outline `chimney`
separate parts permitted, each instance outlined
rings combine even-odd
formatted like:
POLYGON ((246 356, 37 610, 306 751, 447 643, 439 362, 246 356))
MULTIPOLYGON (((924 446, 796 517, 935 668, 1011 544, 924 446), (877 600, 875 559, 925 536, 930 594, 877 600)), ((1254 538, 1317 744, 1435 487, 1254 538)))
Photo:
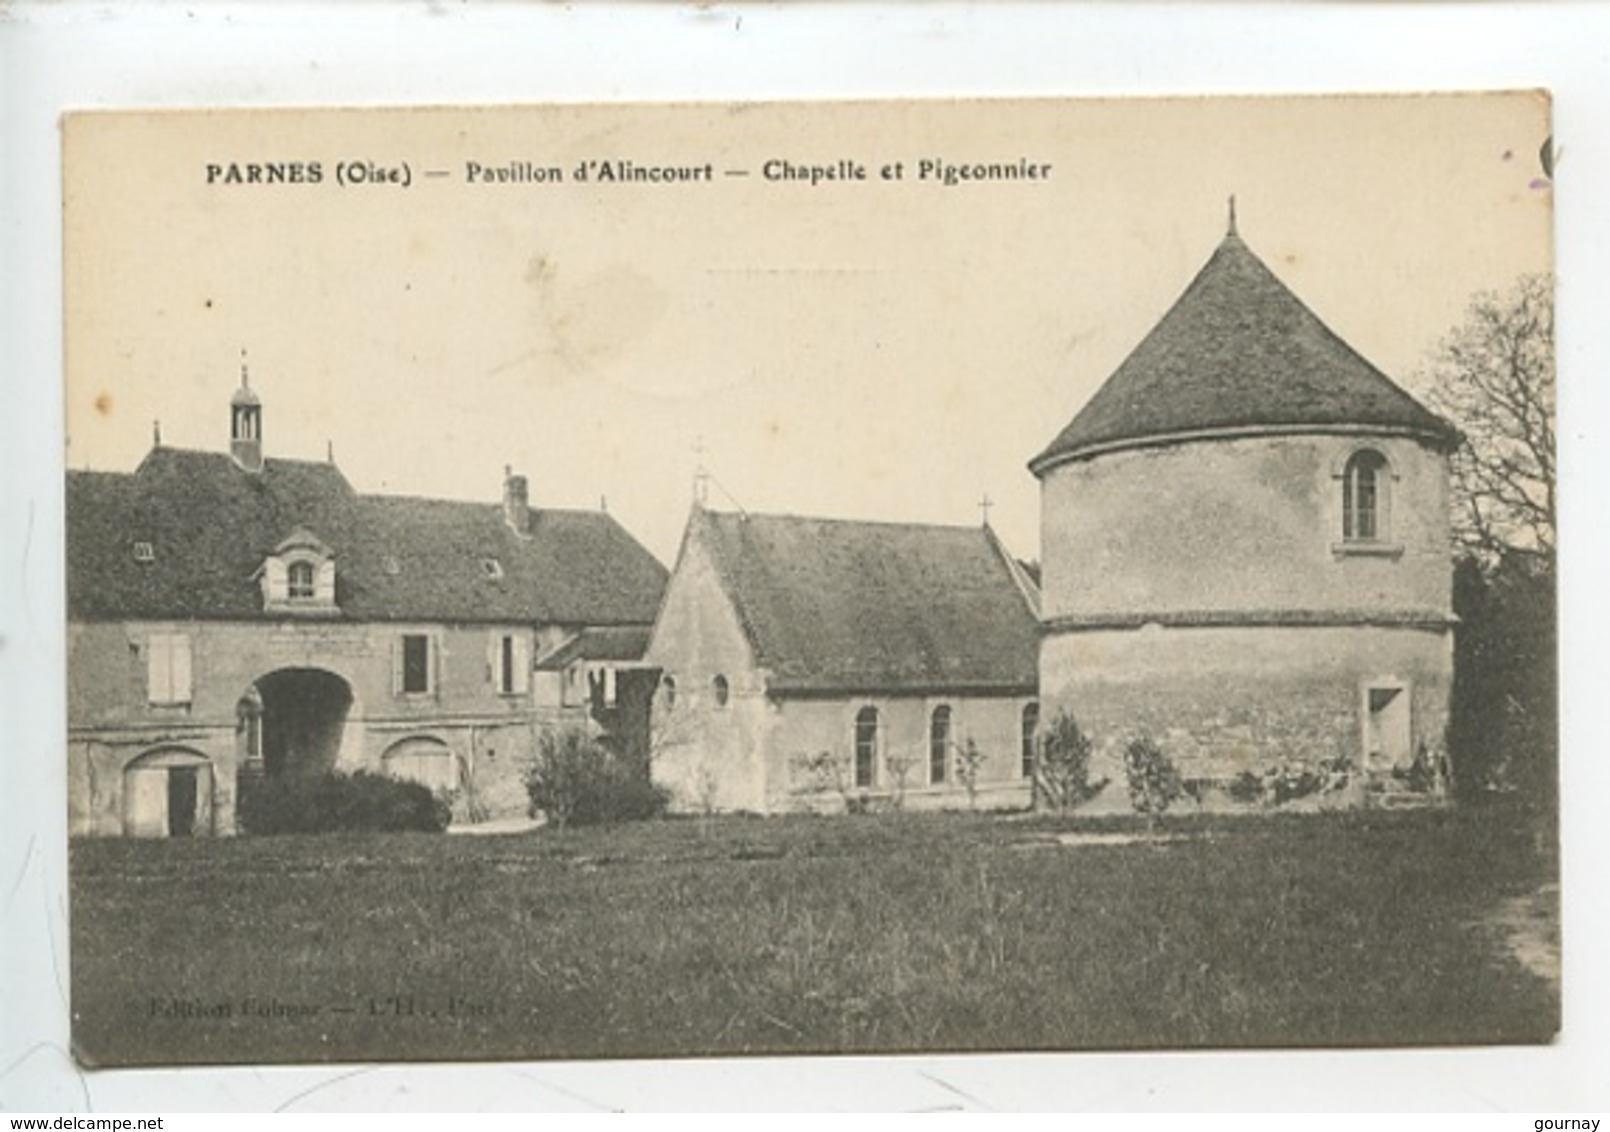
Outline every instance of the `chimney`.
POLYGON ((505 466, 504 505, 505 518, 510 527, 518 534, 525 535, 529 533, 529 499, 527 478, 522 475, 514 475, 511 466, 505 466))

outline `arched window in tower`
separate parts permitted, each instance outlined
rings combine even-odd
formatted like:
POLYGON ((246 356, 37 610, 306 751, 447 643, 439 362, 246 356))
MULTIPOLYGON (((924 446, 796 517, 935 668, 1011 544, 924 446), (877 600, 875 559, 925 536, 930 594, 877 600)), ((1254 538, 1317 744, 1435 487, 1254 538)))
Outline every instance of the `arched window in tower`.
POLYGON ((667 674, 661 680, 661 687, 665 709, 669 712, 675 709, 677 700, 677 683, 673 675, 667 674))
POLYGON ((288 597, 292 600, 312 600, 315 596, 315 565, 307 561, 294 561, 288 565, 287 576, 288 597))
POLYGON ((878 748, 879 714, 876 708, 869 706, 860 710, 856 717, 854 733, 854 784, 858 787, 870 787, 874 784, 878 748))
POLYGON ((717 674, 712 681, 712 692, 714 707, 719 710, 727 707, 730 696, 730 687, 727 678, 723 675, 717 674))
POLYGON ((951 738, 951 728, 952 712, 948 705, 940 705, 934 709, 931 716, 930 731, 929 780, 931 784, 941 784, 946 780, 951 738))
POLYGON ((1343 541, 1377 541, 1385 538, 1388 473, 1385 457, 1373 449, 1363 449, 1353 454, 1346 464, 1343 476, 1343 541))

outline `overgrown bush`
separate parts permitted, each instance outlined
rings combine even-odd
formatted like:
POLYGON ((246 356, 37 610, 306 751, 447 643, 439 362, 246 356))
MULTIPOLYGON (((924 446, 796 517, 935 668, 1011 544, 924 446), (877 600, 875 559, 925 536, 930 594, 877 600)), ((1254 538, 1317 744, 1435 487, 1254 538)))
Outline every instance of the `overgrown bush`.
POLYGON ((578 729, 542 733, 538 753, 526 776, 526 788, 533 812, 543 813, 558 829, 572 824, 584 825, 648 819, 663 814, 669 802, 667 791, 651 782, 646 768, 603 746, 578 729))
POLYGON ((967 793, 969 809, 975 809, 979 778, 985 762, 985 755, 970 735, 956 752, 954 762, 955 777, 962 783, 967 793))
POLYGON ((1126 745, 1124 756, 1127 786, 1131 802, 1136 811, 1147 816, 1149 824, 1153 824, 1184 792, 1182 780, 1173 762, 1154 741, 1142 735, 1126 745))
POLYGON ((1425 744, 1421 743, 1417 748, 1413 761, 1407 768, 1395 767, 1392 771, 1392 776, 1410 791, 1421 793, 1432 792, 1437 786, 1439 777, 1436 763, 1431 757, 1425 744))
POLYGON ((451 818, 451 803, 422 784, 363 771, 348 775, 333 772, 315 776, 268 777, 255 782, 238 798, 237 821, 244 832, 257 835, 356 832, 443 832, 451 818))
POLYGON ((1091 741, 1071 714, 1063 709, 1037 739, 1034 772, 1036 802, 1057 810, 1072 809, 1098 794, 1108 783, 1106 777, 1092 783, 1090 775, 1091 741))
POLYGON ((1326 778, 1318 771, 1305 765, 1282 765, 1270 773, 1267 786, 1274 803, 1278 805, 1319 792, 1326 786, 1326 778))
POLYGON ((1476 801, 1496 793, 1516 793, 1553 813, 1557 808, 1558 760, 1557 603, 1553 570, 1531 571, 1516 562, 1505 562, 1488 569, 1469 557, 1458 564, 1454 577, 1454 611, 1460 621, 1455 635, 1454 685, 1451 692, 1448 752, 1452 788, 1462 801, 1476 801))
POLYGON ((1262 778, 1250 770, 1243 770, 1232 779, 1227 789, 1228 794, 1235 802, 1246 805, 1251 805, 1260 801, 1265 793, 1265 786, 1262 778))

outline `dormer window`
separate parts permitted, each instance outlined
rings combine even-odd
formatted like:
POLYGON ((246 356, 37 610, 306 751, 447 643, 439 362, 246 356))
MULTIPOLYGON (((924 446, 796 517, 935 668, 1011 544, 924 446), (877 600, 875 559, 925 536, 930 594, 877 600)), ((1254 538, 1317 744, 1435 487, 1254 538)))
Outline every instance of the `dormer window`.
POLYGON ((288 596, 291 601, 312 601, 315 597, 315 565, 308 561, 294 561, 287 566, 288 596))
POLYGON ((499 580, 503 578, 504 572, 500 562, 494 558, 483 558, 482 563, 482 568, 485 575, 489 580, 499 580))
POLYGON ((335 602, 336 567, 331 550, 309 531, 299 528, 276 547, 272 555, 265 559, 257 574, 263 593, 265 612, 329 616, 338 612, 335 602))
POLYGON ((154 562, 154 548, 152 543, 145 541, 135 541, 132 550, 134 559, 137 563, 149 564, 154 562))

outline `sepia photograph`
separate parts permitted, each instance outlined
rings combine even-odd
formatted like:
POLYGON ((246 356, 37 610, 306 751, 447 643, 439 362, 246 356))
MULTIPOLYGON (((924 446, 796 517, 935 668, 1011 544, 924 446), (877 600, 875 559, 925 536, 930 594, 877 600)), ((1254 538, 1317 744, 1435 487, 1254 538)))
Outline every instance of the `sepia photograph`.
POLYGON ((1562 1022, 1552 118, 1547 91, 1407 95, 553 104, 487 107, 73 112, 62 121, 67 691, 65 741, 73 1055, 84 1068, 286 1063, 1532 1045, 1554 1042, 1562 1022))

